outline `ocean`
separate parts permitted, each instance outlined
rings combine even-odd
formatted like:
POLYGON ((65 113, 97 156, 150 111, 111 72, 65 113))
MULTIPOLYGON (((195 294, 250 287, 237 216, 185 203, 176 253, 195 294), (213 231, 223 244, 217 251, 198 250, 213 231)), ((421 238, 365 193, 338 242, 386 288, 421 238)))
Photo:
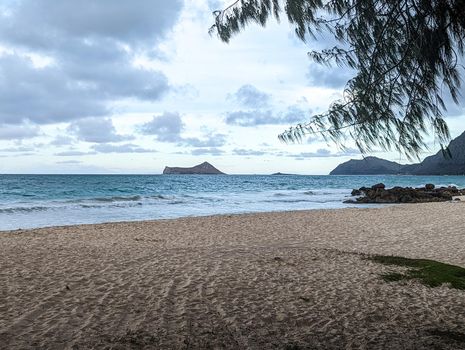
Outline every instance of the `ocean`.
POLYGON ((310 176, 288 175, 127 175, 0 175, 0 230, 9 230, 64 225, 125 221, 147 220, 234 213, 319 209, 330 209, 354 206, 342 203, 349 197, 352 189, 381 182, 389 186, 424 186, 427 182, 440 186, 454 185, 465 188, 465 176, 310 176))

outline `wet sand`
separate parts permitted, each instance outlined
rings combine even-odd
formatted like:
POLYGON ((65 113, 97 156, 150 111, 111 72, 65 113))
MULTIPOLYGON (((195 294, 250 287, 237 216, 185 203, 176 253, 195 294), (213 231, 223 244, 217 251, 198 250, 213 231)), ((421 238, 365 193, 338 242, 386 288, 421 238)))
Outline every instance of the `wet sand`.
POLYGON ((217 216, 155 221, 72 226, 7 232, 0 232, 0 349, 350 349, 465 349, 465 292, 447 287, 429 288, 415 281, 386 283, 379 274, 403 269, 378 264, 366 259, 367 254, 397 255, 406 257, 433 259, 465 267, 465 202, 403 205, 372 209, 321 210, 217 216))

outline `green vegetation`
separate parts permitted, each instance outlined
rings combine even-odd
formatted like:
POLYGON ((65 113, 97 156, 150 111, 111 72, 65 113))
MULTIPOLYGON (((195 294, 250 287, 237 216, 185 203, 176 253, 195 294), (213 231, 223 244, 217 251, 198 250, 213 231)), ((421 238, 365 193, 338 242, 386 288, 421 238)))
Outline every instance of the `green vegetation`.
POLYGON ((450 103, 459 103, 461 80, 460 76, 463 66, 460 62, 465 52, 464 38, 465 30, 463 0, 438 1, 410 0, 389 1, 383 0, 231 0, 230 6, 214 12, 215 21, 209 33, 216 33, 222 41, 227 42, 236 34, 252 23, 265 26, 273 16, 278 20, 285 16, 294 29, 298 38, 307 43, 312 38, 331 43, 331 45, 308 53, 309 57, 319 64, 344 66, 353 72, 353 78, 348 81, 343 92, 343 97, 333 102, 325 113, 312 116, 309 121, 291 128, 279 136, 282 141, 298 141, 307 133, 320 133, 325 137, 341 144, 347 135, 353 139, 361 151, 369 151, 376 147, 399 150, 409 156, 417 156, 426 145, 424 135, 432 132, 447 155, 446 141, 451 137, 443 115, 450 103), (334 40, 327 39, 332 35, 334 40))
POLYGON ((432 287, 436 287, 445 284, 449 284, 452 288, 465 290, 465 268, 439 262, 433 260, 421 259, 411 259, 402 257, 390 256, 372 256, 367 258, 369 260, 386 265, 391 265, 407 267, 410 268, 404 273, 394 272, 382 275, 383 279, 388 282, 404 280, 416 279, 425 285, 432 287))

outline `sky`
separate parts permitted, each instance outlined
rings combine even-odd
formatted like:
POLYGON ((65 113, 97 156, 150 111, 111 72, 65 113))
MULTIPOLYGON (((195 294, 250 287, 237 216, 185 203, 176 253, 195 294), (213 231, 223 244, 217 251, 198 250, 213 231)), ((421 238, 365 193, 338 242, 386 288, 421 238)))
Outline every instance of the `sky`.
MULTIPOLYGON (((344 151, 316 136, 310 136, 298 144, 286 144, 279 141, 277 136, 289 127, 307 120, 314 114, 324 112, 332 101, 340 97, 345 84, 353 72, 343 68, 326 68, 310 61, 306 52, 333 46, 334 42, 323 36, 305 44, 296 38, 290 25, 284 20, 280 23, 272 21, 264 28, 252 25, 226 44, 207 32, 213 21, 212 11, 226 6, 231 1, 193 0, 91 0, 69 1, 43 0, 3 0, 0 5, 0 173, 91 173, 160 174, 166 166, 191 166, 207 161, 228 174, 267 174, 277 172, 304 174, 326 174, 339 164, 353 158, 363 158, 349 139, 344 151)), ((447 119, 453 138, 465 130, 465 107, 451 106, 447 119)), ((375 150, 371 155, 405 163, 409 162, 395 153, 375 150)), ((421 158, 437 152, 440 147, 431 140, 430 150, 421 154, 421 158)))

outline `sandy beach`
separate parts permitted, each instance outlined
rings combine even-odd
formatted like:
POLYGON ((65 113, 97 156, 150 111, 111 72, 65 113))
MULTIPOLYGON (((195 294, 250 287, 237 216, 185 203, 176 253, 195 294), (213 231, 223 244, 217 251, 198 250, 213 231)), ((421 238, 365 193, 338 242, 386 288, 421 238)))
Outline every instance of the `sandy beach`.
POLYGON ((465 349, 465 340, 459 336, 465 333, 465 291, 446 287, 430 288, 414 280, 386 283, 379 274, 403 268, 378 264, 366 259, 367 254, 397 255, 405 257, 432 259, 465 267, 465 203, 456 202, 390 206, 381 208, 302 211, 202 217, 170 220, 58 227, 0 233, 0 349, 342 349, 465 349))

